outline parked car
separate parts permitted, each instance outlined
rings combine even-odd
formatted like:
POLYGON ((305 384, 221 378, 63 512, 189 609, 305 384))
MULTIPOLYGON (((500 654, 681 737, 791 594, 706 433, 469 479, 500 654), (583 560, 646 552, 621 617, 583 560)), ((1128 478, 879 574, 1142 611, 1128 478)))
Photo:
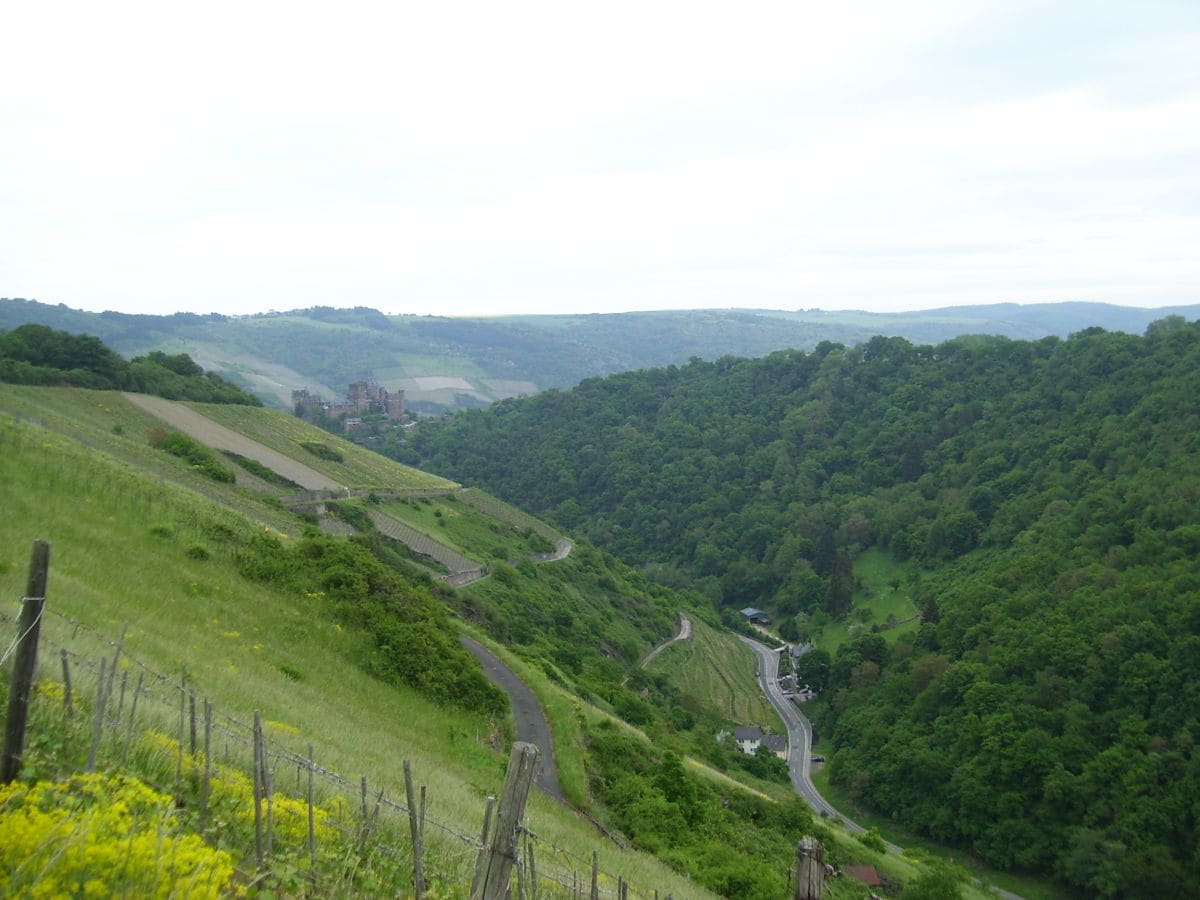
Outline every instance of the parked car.
POLYGON ((810 760, 815 763, 821 762, 821 763, 825 762, 825 757, 821 755, 813 755, 810 760))

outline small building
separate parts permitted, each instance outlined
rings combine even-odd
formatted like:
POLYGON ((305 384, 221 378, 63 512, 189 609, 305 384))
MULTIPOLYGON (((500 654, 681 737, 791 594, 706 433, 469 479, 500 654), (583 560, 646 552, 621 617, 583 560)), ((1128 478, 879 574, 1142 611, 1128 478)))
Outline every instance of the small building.
POLYGON ((778 758, 786 760, 788 751, 788 740, 786 736, 774 734, 766 734, 762 736, 761 745, 774 753, 778 758))
POLYGON ((748 608, 740 610, 741 615, 749 622, 756 624, 765 625, 769 624, 769 615, 764 611, 754 608, 748 608))
POLYGON ((742 752, 748 755, 754 755, 761 743, 764 736, 762 729, 757 726, 740 726, 734 729, 734 738, 742 752))

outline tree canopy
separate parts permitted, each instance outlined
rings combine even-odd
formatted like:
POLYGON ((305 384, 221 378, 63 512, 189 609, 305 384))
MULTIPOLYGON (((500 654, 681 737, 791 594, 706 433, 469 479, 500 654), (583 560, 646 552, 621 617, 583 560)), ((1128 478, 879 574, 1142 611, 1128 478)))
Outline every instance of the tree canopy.
POLYGON ((66 385, 84 388, 134 391, 176 399, 261 406, 261 401, 215 373, 207 373, 185 353, 169 355, 159 350, 127 361, 94 336, 68 333, 37 324, 25 324, 8 331, 0 330, 0 382, 35 385, 66 385))
POLYGON ((826 342, 810 353, 786 350, 756 361, 732 358, 626 373, 422 425, 409 450, 412 458, 449 477, 473 482, 668 580, 697 586, 720 605, 844 613, 852 560, 876 546, 911 566, 916 604, 926 614, 917 636, 890 647, 868 634, 850 641, 829 661, 819 723, 833 738, 832 777, 868 804, 929 835, 968 847, 992 864, 1041 871, 1090 896, 1153 895, 1153 885, 1200 884, 1200 752, 1200 458, 1200 325, 1173 316, 1139 336, 1088 329, 1063 340, 963 337, 930 347, 881 336, 852 349, 826 342))

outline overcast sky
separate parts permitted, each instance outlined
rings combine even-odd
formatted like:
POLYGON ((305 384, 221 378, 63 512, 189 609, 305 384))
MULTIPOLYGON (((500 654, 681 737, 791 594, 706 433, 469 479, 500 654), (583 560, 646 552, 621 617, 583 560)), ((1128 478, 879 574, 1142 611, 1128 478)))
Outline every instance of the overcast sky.
POLYGON ((0 25, 0 294, 94 310, 242 313, 322 305, 375 307, 391 313, 484 314, 732 307, 904 310, 960 304, 1086 300, 1141 306, 1200 303, 1200 2, 1151 0, 756 3, 552 2, 223 3, 6 3, 0 25))

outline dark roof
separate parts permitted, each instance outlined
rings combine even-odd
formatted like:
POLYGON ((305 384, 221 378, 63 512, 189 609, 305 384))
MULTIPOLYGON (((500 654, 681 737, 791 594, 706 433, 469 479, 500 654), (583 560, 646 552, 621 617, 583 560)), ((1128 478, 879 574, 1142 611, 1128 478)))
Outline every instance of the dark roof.
POLYGON ((761 740, 764 736, 761 728, 757 726, 737 726, 734 731, 734 738, 739 741, 750 740, 761 740))
POLYGON ((786 736, 782 735, 769 734, 762 737, 762 744, 772 751, 781 751, 787 749, 788 742, 786 736))
POLYGON ((764 617, 768 614, 761 610, 755 608, 747 607, 740 610, 741 614, 745 617, 750 618, 764 617))
POLYGON ((881 882, 874 866, 844 866, 843 869, 844 874, 857 880, 869 886, 879 886, 881 882))

